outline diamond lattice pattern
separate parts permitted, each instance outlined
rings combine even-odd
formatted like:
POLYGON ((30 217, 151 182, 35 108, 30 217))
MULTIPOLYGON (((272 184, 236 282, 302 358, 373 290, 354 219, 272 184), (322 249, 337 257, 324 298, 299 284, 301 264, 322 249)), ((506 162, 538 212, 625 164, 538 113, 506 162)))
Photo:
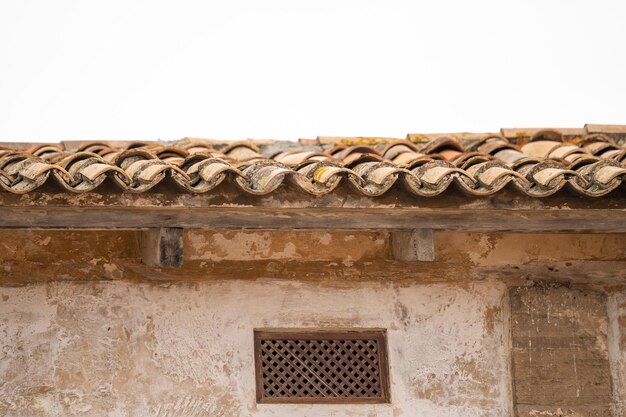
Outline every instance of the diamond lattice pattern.
POLYGON ((381 379, 377 340, 261 340, 262 376, 265 397, 274 398, 296 397, 305 398, 333 397, 338 398, 382 398, 381 379))

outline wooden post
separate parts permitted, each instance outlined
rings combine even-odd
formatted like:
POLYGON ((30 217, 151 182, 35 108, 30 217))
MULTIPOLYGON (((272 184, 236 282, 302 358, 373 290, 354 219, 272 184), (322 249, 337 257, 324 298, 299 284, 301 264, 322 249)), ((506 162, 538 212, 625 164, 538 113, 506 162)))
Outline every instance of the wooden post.
POLYGON ((148 266, 166 268, 178 268, 182 266, 183 262, 183 228, 173 228, 166 227, 144 230, 141 237, 141 242, 142 262, 148 266))
POLYGON ((400 261, 433 261, 435 258, 433 235, 432 229, 416 229, 408 231, 396 231, 391 233, 391 242, 393 258, 400 261))

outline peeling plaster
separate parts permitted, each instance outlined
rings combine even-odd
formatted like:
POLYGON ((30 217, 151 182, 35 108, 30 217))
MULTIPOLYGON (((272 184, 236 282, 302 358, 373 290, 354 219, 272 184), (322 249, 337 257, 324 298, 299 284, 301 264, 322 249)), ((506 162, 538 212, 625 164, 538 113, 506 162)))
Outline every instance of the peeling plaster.
POLYGON ((460 261, 468 261, 475 265, 484 266, 505 265, 513 263, 526 264, 539 260, 546 261, 566 261, 626 259, 626 234, 584 234, 512 233, 462 233, 440 232, 435 234, 435 249, 439 257, 460 261))
POLYGON ((510 397, 505 317, 492 311, 504 311, 505 285, 493 282, 482 282, 462 287, 444 284, 399 286, 388 283, 355 283, 348 287, 289 281, 223 281, 170 285, 144 284, 124 282, 74 283, 55 282, 0 289, 0 333, 2 339, 0 415, 9 416, 176 416, 323 417, 418 416, 508 416, 510 397), (252 329, 263 327, 327 327, 380 327, 388 329, 392 404, 367 405, 284 405, 256 404, 252 344, 252 329), (484 319, 493 316, 491 324, 484 319))
POLYGON ((191 260, 203 260, 214 261, 237 260, 247 261, 264 259, 279 260, 354 260, 370 258, 379 258, 387 253, 387 233, 383 232, 370 233, 320 232, 275 231, 271 232, 245 231, 211 231, 189 230, 185 236, 186 241, 185 246, 187 258, 191 260))

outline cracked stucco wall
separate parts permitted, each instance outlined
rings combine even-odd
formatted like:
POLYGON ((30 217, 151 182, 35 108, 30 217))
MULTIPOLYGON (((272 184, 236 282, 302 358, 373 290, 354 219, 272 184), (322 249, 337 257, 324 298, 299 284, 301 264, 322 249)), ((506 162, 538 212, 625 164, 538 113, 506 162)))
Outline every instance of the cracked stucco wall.
POLYGON ((201 416, 312 417, 508 416, 511 412, 509 364, 508 293, 503 283, 485 281, 465 285, 368 283, 311 283, 288 281, 261 280, 253 281, 217 281, 169 285, 118 281, 86 283, 52 282, 0 288, 0 335, 2 354, 0 361, 0 416, 122 416, 191 417, 201 416), (255 404, 252 329, 261 327, 380 327, 388 329, 392 404, 370 405, 285 405, 255 404))

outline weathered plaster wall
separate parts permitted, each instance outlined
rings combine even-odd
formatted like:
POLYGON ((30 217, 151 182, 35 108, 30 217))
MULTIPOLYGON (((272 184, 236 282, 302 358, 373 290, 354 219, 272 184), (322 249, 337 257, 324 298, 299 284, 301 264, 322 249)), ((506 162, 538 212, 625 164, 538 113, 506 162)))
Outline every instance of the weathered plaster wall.
POLYGON ((578 261, 597 261, 620 260, 626 259, 626 234, 620 234, 537 233, 473 233, 439 232, 435 241, 437 253, 443 258, 460 262, 464 261, 481 266, 494 266, 512 264, 523 265, 539 261, 543 262, 578 261))
POLYGON ((256 281, 221 281, 168 285, 119 281, 91 283, 60 282, 33 284, 16 288, 0 287, 0 335, 2 354, 0 361, 0 416, 119 416, 194 417, 199 416, 310 417, 509 416, 511 411, 509 362, 508 293, 504 284, 489 281, 463 285, 400 285, 388 283, 313 283, 262 280, 256 281), (380 327, 388 329, 392 403, 375 405, 255 405, 252 332, 256 327, 321 327, 380 327))
POLYGON ((388 232, 185 230, 184 266, 177 269, 152 268, 141 263, 140 231, 60 231, 0 230, 0 416, 79 415, 199 416, 203 415, 292 416, 508 416, 515 392, 520 416, 606 416, 612 406, 615 416, 626 415, 626 291, 626 234, 463 233, 435 232, 436 259, 432 262, 399 262, 392 259, 388 232), (253 327, 338 326, 382 327, 389 328, 393 404, 374 406, 255 406, 250 339, 253 327), (509 347, 509 293, 504 285, 522 286, 511 293, 514 350, 509 347), (571 283, 596 288, 565 288, 571 283), (528 286, 541 281, 544 288, 528 286), (506 356, 517 355, 512 363, 506 356))
POLYGON ((611 374, 613 386, 614 412, 614 416, 626 416, 626 291, 622 291, 613 293, 609 295, 607 305, 609 325, 608 328, 608 343, 609 357, 611 368, 611 374))
POLYGON ((228 279, 256 279, 260 277, 313 281, 384 281, 404 279, 422 282, 462 281, 492 278, 522 286, 526 280, 565 281, 584 284, 623 285, 626 274, 626 234, 463 233, 434 232, 435 258, 433 262, 400 262, 392 259, 389 232, 303 231, 266 231, 186 230, 184 234, 184 263, 180 269, 160 269, 147 266, 141 262, 140 242, 142 237, 140 231, 66 231, 0 230, 0 286, 52 280, 167 280, 176 281, 228 279))
POLYGON ((191 230, 185 235, 184 245, 186 258, 191 261, 240 261, 271 260, 328 261, 335 261, 349 264, 357 260, 385 258, 389 251, 389 233, 385 232, 325 231, 235 231, 231 230, 215 231, 191 230))

